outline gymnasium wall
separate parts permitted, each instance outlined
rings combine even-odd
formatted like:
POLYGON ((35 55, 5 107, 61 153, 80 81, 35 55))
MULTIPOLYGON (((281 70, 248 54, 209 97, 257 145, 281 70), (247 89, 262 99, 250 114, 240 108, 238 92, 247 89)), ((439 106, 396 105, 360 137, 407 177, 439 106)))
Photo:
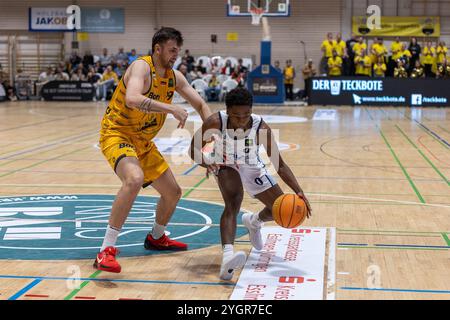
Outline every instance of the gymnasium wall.
MULTIPOLYGON (((136 0, 80 0, 76 1, 66 0, 34 0, 31 5, 35 7, 60 7, 75 3, 81 6, 100 7, 98 6, 121 7, 125 8, 125 33, 90 33, 88 41, 80 42, 80 51, 82 55, 88 49, 95 53, 100 54, 102 47, 108 47, 111 53, 116 53, 119 46, 124 46, 126 51, 135 48, 139 53, 146 54, 150 48, 153 33, 159 26, 172 26, 181 30, 185 38, 184 48, 188 48, 195 56, 212 54, 217 55, 255 58, 259 63, 259 49, 262 32, 261 26, 251 26, 251 18, 234 18, 226 17, 225 0, 148 0, 144 1, 136 0), (239 40, 235 42, 226 41, 227 32, 239 33, 239 40), (210 41, 210 34, 218 34, 218 43, 213 45, 210 41)), ((350 36, 352 15, 363 15, 368 5, 376 4, 381 7, 383 15, 441 15, 442 39, 450 44, 450 0, 439 0, 433 1, 417 0, 291 0, 291 16, 287 18, 269 18, 272 36, 272 60, 280 60, 283 66, 286 59, 292 59, 299 75, 305 59, 300 40, 306 42, 306 53, 317 65, 321 56, 320 46, 327 32, 342 32, 345 40, 350 36)), ((26 33, 28 29, 28 8, 31 2, 22 0, 12 1, 0 0, 0 36, 19 30, 26 33)), ((70 54, 71 42, 75 36, 71 33, 64 33, 66 55, 70 54)), ((302 86, 302 79, 297 77, 296 86, 302 86)))
MULTIPOLYGON (((185 39, 184 48, 188 48, 194 56, 214 54, 218 55, 254 58, 259 63, 259 48, 262 35, 262 26, 251 26, 251 18, 232 18, 226 17, 225 0, 193 0, 189 1, 181 0, 149 0, 145 1, 131 0, 112 0, 107 2, 108 7, 125 7, 125 34, 90 33, 88 42, 80 42, 80 51, 83 55, 86 49, 99 54, 104 46, 109 48, 111 53, 117 52, 119 46, 124 46, 126 51, 135 48, 140 53, 147 53, 151 45, 151 39, 155 29, 161 26, 171 26, 181 30, 185 39), (232 42, 226 41, 227 32, 234 32, 239 34, 238 41, 232 42), (210 34, 217 34, 218 42, 213 45, 210 40, 210 34)), ((299 72, 304 62, 303 48, 300 43, 300 39, 306 43, 307 56, 318 62, 321 56, 320 45, 328 31, 339 32, 341 27, 341 0, 304 0, 298 1, 294 0, 290 18, 269 18, 272 36, 272 54, 273 60, 280 60, 282 67, 286 59, 292 59, 295 66, 299 72)), ((28 30, 28 12, 29 2, 17 1, 0 10, 0 33, 9 30, 28 30)), ((34 7, 56 7, 67 6, 74 1, 37 0, 32 2, 34 7)), ((76 3, 81 6, 104 6, 105 1, 99 0, 80 0, 76 3)), ((70 54, 70 49, 73 34, 66 32, 65 37, 66 54, 70 54)), ((302 80, 298 77, 297 85, 301 85, 302 80)))

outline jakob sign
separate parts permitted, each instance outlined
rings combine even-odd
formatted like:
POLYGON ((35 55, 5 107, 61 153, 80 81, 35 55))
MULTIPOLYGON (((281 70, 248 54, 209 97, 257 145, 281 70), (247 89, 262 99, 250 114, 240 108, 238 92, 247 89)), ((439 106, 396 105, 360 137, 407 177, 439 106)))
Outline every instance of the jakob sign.
POLYGON ((71 32, 75 31, 88 32, 100 32, 123 33, 125 29, 124 12, 124 8, 86 7, 81 8, 76 5, 71 5, 67 7, 59 7, 29 8, 29 31, 44 31, 71 32))

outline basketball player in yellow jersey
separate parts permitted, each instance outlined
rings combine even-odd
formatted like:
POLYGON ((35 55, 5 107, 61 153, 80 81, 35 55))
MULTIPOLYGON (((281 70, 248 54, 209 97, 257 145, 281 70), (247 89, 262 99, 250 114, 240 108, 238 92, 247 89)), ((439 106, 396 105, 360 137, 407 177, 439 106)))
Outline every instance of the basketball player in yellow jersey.
POLYGON ((192 105, 204 120, 210 116, 211 110, 180 72, 172 69, 183 42, 182 33, 172 28, 162 28, 154 34, 152 41, 152 56, 141 57, 132 63, 119 83, 108 106, 102 121, 100 135, 100 144, 102 152, 123 184, 113 204, 109 221, 102 247, 94 263, 96 269, 117 273, 121 271, 121 266, 116 260, 117 250, 115 244, 132 206, 141 188, 150 185, 162 195, 157 205, 155 222, 152 231, 145 237, 144 244, 146 249, 165 250, 187 250, 186 244, 169 239, 164 232, 181 196, 181 189, 177 183, 171 170, 152 140, 163 126, 167 114, 172 114, 179 123, 178 127, 184 127, 188 114, 182 107, 170 104, 175 90, 192 105))

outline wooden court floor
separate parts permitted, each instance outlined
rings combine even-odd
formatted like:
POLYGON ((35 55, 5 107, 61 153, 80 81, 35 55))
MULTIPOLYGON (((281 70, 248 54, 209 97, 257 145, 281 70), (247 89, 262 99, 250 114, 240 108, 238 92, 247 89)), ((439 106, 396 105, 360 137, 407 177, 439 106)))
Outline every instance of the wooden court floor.
MULTIPOLYGON (((272 129, 278 129, 280 142, 299 146, 283 152, 283 157, 292 169, 312 203, 313 215, 303 226, 336 228, 336 281, 334 288, 337 299, 450 299, 450 109, 439 108, 317 107, 290 107, 262 106, 253 108, 256 114, 302 117, 308 120, 300 123, 271 124, 272 129), (335 120, 313 120, 317 109, 335 109, 335 120)), ((100 121, 106 106, 102 102, 83 103, 27 101, 0 104, 0 198, 40 195, 60 195, 83 194, 115 195, 120 186, 119 181, 96 146, 100 121)), ((0 261, 0 299, 229 299, 239 274, 230 282, 219 281, 218 275, 221 259, 221 245, 215 244, 179 253, 134 257, 119 257, 123 270, 119 275, 96 271, 91 267, 96 250, 92 249, 92 259, 31 260, 4 257, 0 261), (78 289, 70 285, 73 268, 78 269, 82 284, 78 289)), ((222 200, 215 181, 204 177, 204 170, 190 163, 176 164, 172 157, 167 158, 183 191, 183 199, 203 200, 221 204, 222 200)), ((158 138, 170 137, 177 124, 173 119, 168 119, 158 138)), ((257 211, 263 206, 245 194, 243 209, 257 211)), ((242 235, 235 244, 236 248, 247 252, 251 250, 247 235, 242 235)), ((5 223, 0 231, 0 251, 7 245, 5 223)), ((25 241, 31 249, 20 252, 27 255, 39 241, 25 241)), ((147 188, 140 195, 158 195, 154 190, 147 188)), ((192 121, 185 126, 191 133, 195 127, 192 121)), ((3 222, 12 218, 1 211, 3 222)), ((211 105, 213 110, 222 109, 222 104, 211 105)), ((290 192, 282 182, 283 190, 290 192)))

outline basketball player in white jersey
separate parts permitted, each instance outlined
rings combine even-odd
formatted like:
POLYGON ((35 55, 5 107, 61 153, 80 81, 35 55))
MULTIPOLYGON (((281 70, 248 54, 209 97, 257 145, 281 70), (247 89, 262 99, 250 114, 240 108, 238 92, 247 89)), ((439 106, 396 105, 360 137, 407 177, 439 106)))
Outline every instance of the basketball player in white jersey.
POLYGON ((223 249, 223 258, 219 277, 224 280, 230 280, 233 276, 234 270, 242 267, 246 259, 245 253, 241 251, 234 253, 233 246, 236 232, 237 216, 240 211, 244 190, 253 197, 261 201, 266 207, 257 214, 245 213, 242 217, 242 222, 248 229, 251 242, 254 248, 260 251, 263 247, 263 242, 260 230, 263 222, 273 220, 271 209, 274 201, 284 193, 269 173, 259 154, 260 145, 264 146, 279 176, 294 192, 304 200, 307 206, 307 217, 311 217, 311 208, 309 203, 291 170, 282 158, 269 126, 265 123, 261 117, 252 113, 253 98, 250 92, 243 88, 237 88, 226 94, 226 112, 221 111, 210 116, 203 124, 201 129, 197 131, 191 142, 190 156, 194 161, 207 168, 207 175, 212 172, 215 174, 225 205, 220 224, 221 238, 223 249), (211 156, 204 155, 202 150, 211 137, 214 142, 214 150, 211 156))

